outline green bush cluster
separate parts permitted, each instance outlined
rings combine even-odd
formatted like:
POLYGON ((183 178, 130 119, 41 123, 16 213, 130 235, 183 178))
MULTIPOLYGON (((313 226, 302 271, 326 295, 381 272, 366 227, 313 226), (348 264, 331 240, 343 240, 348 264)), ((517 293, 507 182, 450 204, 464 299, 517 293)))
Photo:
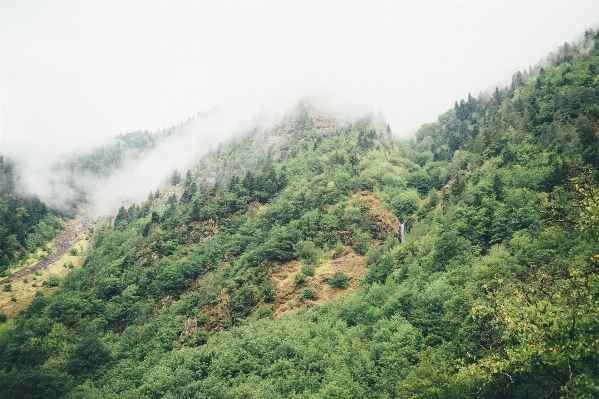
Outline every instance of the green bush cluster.
POLYGON ((301 302, 305 302, 307 300, 311 300, 315 299, 315 296, 312 288, 310 287, 305 287, 300 290, 299 295, 299 299, 301 302))
POLYGON ((42 286, 47 287, 57 287, 59 286, 61 281, 59 276, 52 276, 42 283, 42 286))
POLYGON ((344 289, 348 288, 349 284, 349 280, 346 274, 341 271, 338 271, 328 278, 328 283, 331 287, 340 289, 344 289))

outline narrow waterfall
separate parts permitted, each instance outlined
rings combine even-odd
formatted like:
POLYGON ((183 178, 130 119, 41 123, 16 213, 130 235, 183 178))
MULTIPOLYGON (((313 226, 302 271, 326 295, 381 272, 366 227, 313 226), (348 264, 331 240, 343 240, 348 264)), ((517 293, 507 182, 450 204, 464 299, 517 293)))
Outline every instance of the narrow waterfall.
POLYGON ((399 240, 402 244, 405 240, 406 230, 405 222, 404 222, 400 224, 399 239, 399 240))

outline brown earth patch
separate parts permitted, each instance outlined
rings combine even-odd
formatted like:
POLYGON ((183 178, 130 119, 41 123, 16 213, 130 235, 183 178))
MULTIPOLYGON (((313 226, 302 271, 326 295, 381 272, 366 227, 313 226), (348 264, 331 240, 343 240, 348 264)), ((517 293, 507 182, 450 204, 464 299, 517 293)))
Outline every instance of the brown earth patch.
POLYGON ((348 294, 357 290, 364 275, 367 264, 365 257, 358 254, 350 247, 346 245, 342 254, 333 260, 334 251, 331 251, 329 259, 317 266, 314 277, 307 276, 305 284, 295 285, 294 276, 301 271, 302 262, 297 260, 284 263, 272 276, 277 290, 277 298, 270 306, 276 318, 277 317, 294 312, 303 305, 310 307, 319 304, 323 304, 334 299, 343 294, 348 294), (343 290, 333 288, 328 285, 328 278, 338 271, 344 272, 349 277, 349 287, 343 290), (314 299, 302 303, 299 299, 299 292, 305 287, 310 287, 314 295, 314 299))
POLYGON ((398 218, 386 209, 380 200, 376 198, 372 192, 368 191, 362 191, 361 193, 353 196, 350 200, 360 199, 368 204, 369 207, 368 212, 372 221, 375 225, 378 232, 382 232, 388 236, 392 235, 397 236, 399 232, 400 224, 398 218))

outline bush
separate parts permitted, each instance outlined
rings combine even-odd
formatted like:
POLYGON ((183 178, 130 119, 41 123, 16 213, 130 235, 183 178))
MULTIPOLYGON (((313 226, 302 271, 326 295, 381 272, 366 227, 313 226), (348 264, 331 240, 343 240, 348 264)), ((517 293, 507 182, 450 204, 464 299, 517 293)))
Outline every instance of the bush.
POLYGON ((296 285, 300 285, 304 283, 306 279, 306 275, 304 273, 300 272, 294 276, 294 281, 296 285))
POLYGON ((58 287, 60 283, 60 278, 57 276, 51 276, 50 278, 42 283, 42 286, 47 287, 58 287))
POLYGON ((6 314, 0 313, 0 323, 5 323, 7 321, 7 317, 6 314))
POLYGON ((261 319, 265 318, 272 319, 274 318, 274 315, 272 311, 268 305, 262 304, 256 310, 253 316, 257 319, 261 319))
POLYGON ((296 243, 294 247, 295 252, 297 256, 304 260, 305 264, 313 264, 317 263, 321 255, 321 253, 314 243, 315 242, 309 241, 301 241, 296 243))
POLYGON ((337 271, 328 279, 328 283, 331 287, 340 289, 344 289, 348 288, 349 284, 349 280, 346 274, 340 271, 337 271))
POLYGON ((334 249, 335 250, 334 254, 334 258, 340 257, 343 253, 344 252, 344 248, 342 244, 339 242, 337 242, 334 249))
POLYGON ((301 269, 301 274, 302 272, 305 276, 309 276, 313 277, 315 274, 315 267, 312 265, 303 265, 301 269))
POLYGON ((365 255, 368 250, 370 246, 370 237, 369 233, 362 232, 355 234, 353 237, 353 247, 355 251, 361 255, 365 255))
POLYGON ((72 248, 69 250, 69 254, 72 256, 77 256, 78 254, 78 250, 76 248, 72 248))
POLYGON ((11 292, 12 290, 12 284, 10 283, 5 283, 3 287, 3 291, 6 292, 11 292))
POLYGON ((301 302, 305 302, 307 300, 312 300, 315 298, 311 287, 306 287, 302 289, 299 294, 299 299, 301 302))

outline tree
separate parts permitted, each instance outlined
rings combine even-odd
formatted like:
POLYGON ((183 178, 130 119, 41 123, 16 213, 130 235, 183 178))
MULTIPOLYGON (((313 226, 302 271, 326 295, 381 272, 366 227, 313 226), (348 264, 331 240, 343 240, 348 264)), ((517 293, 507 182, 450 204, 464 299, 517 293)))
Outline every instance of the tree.
POLYGON ((181 181, 181 177, 178 171, 179 170, 175 170, 171 178, 171 183, 172 185, 176 185, 180 183, 181 181))
POLYGON ((91 331, 87 331, 69 358, 67 364, 66 368, 70 375, 76 376, 79 381, 83 380, 91 375, 98 369, 106 364, 110 359, 110 354, 98 338, 95 332, 91 331))

